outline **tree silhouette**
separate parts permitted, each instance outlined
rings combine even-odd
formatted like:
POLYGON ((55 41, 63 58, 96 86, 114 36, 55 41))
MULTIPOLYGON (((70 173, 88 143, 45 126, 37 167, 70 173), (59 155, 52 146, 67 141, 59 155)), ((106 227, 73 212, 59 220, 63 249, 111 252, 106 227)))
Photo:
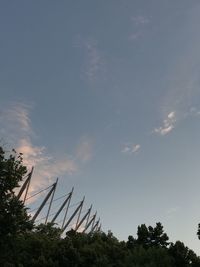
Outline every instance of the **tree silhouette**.
POLYGON ((138 230, 137 233, 138 237, 136 241, 136 243, 143 246, 147 248, 148 247, 156 246, 159 247, 166 247, 170 244, 167 242, 169 239, 166 233, 164 233, 163 227, 161 223, 159 222, 157 222, 155 227, 150 226, 148 227, 144 224, 143 224, 140 226, 138 226, 138 230))
POLYGON ((7 156, 2 147, 0 147, 0 242, 4 242, 5 238, 13 238, 14 236, 32 228, 32 224, 29 219, 27 211, 22 202, 16 196, 14 191, 19 185, 27 171, 26 167, 22 163, 22 155, 20 154, 18 155, 14 150, 7 156))

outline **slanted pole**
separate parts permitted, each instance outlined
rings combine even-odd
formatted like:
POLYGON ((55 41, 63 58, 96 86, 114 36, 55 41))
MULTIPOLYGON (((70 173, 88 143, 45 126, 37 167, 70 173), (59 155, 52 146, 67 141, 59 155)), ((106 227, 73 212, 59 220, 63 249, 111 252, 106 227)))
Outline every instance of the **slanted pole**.
POLYGON ((92 204, 91 207, 90 212, 89 212, 86 220, 85 227, 88 225, 88 221, 89 221, 92 208, 92 204))
POLYGON ((98 228, 99 221, 100 223, 100 217, 98 220, 92 228, 90 232, 91 233, 93 233, 95 230, 97 226, 98 228))
POLYGON ((95 226, 93 230, 94 233, 94 231, 97 232, 98 231, 98 227, 100 222, 100 218, 99 217, 98 221, 95 226))
POLYGON ((97 230, 97 232, 100 232, 101 230, 101 223, 97 230))
POLYGON ((25 197, 24 198, 23 202, 25 202, 29 187, 33 171, 34 167, 33 169, 33 166, 30 172, 27 176, 27 178, 23 184, 17 196, 17 200, 18 198, 19 200, 22 195, 25 189, 26 189, 25 197))
POLYGON ((82 218, 78 224, 76 226, 75 231, 78 231, 79 227, 81 226, 84 221, 88 216, 89 215, 92 208, 92 204, 86 213, 82 218))
POLYGON ((51 222, 51 223, 55 223, 54 222, 61 212, 67 203, 69 201, 70 201, 73 191, 73 187, 72 190, 68 195, 66 199, 64 200, 63 204, 62 204, 57 212, 53 218, 51 222))
POLYGON ((38 209, 34 215, 32 219, 32 222, 34 222, 37 217, 48 200, 53 192, 54 192, 56 183, 53 184, 51 189, 47 195, 38 209))
POLYGON ((90 226, 92 224, 96 217, 96 212, 92 217, 88 223, 85 227, 85 228, 82 233, 85 233, 90 226))
POLYGON ((58 181, 58 178, 57 178, 55 183, 53 192, 51 198, 47 213, 45 221, 45 226, 47 223, 47 222, 49 215, 53 200, 57 185, 58 181))
POLYGON ((83 204, 84 198, 80 203, 76 209, 67 222, 62 229, 62 233, 65 231, 68 226, 75 216, 82 206, 83 204))
POLYGON ((74 189, 74 187, 73 187, 71 192, 69 200, 67 206, 64 216, 62 226, 61 228, 62 230, 65 224, 66 218, 69 208, 69 207, 71 200, 74 189))
MULTIPOLYGON (((75 228, 76 229, 79 222, 80 217, 82 210, 83 205, 82 205, 79 211, 76 223, 75 228)), ((84 203, 85 197, 84 195, 83 201, 84 203)))
POLYGON ((97 210, 95 214, 95 219, 93 221, 91 228, 91 230, 94 226, 97 213, 97 210))
POLYGON ((27 196, 30 184, 32 176, 32 172, 33 174, 34 167, 32 167, 31 172, 29 174, 29 180, 27 185, 25 194, 23 202, 25 203, 27 196))

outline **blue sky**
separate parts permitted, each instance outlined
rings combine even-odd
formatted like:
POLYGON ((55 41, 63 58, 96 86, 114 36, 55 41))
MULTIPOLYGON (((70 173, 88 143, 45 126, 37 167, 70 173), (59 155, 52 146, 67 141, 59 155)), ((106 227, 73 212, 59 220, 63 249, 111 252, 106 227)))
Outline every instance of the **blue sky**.
POLYGON ((2 1, 0 11, 0 93, 0 135, 4 143, 23 152, 25 162, 28 166, 35 165, 35 172, 31 191, 37 190, 60 177, 57 195, 70 191, 73 184, 78 198, 85 194, 88 205, 92 202, 100 217, 105 231, 111 229, 119 239, 127 239, 129 234, 136 235, 137 226, 142 223, 154 225, 158 221, 162 222, 171 240, 181 240, 198 253, 200 245, 196 235, 197 226, 200 221, 199 195, 200 121, 200 55, 199 50, 200 44, 199 23, 200 2, 196 0, 150 1, 124 1, 120 0, 100 1, 87 0, 83 1, 20 1, 2 1))

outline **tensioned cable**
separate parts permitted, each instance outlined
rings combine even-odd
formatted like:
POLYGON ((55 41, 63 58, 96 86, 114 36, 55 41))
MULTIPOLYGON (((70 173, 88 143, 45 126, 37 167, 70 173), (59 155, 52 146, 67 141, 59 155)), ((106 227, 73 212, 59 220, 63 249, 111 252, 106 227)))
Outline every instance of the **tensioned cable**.
MULTIPOLYGON (((46 216, 43 217, 35 221, 36 222, 42 221, 42 220, 46 218, 46 216)), ((55 213, 56 215, 56 212, 51 214, 47 217, 50 217, 54 215, 55 213)))
MULTIPOLYGON (((70 206, 71 207, 75 206, 81 203, 81 202, 82 201, 78 202, 70 206)), ((40 221, 46 218, 46 217, 47 216, 43 217, 35 221, 36 222, 40 221)), ((50 217, 56 214, 57 212, 58 211, 55 212, 50 214, 49 217, 50 217)), ((81 214, 86 211, 86 209, 82 211, 81 214)), ((64 210, 67 208, 63 209, 64 210)))
MULTIPOLYGON (((45 216, 41 218, 37 220, 36 221, 36 222, 40 221, 46 218, 46 216, 45 216)), ((57 213, 58 212, 53 212, 55 213, 52 213, 48 216, 51 217, 57 213)), ((86 209, 84 210, 79 214, 85 213, 84 212, 88 209, 86 209)))
POLYGON ((43 192, 44 191, 45 191, 54 185, 50 185, 52 186, 49 186, 46 188, 42 190, 41 190, 38 192, 34 194, 27 198, 25 199, 27 200, 43 192))
MULTIPOLYGON (((68 194, 66 194, 58 198, 53 200, 52 202, 54 202, 61 199, 62 198, 63 198, 70 194, 69 192, 68 194)), ((36 207, 38 208, 35 208, 29 211, 30 213, 38 209, 40 207, 36 207)), ((51 202, 48 202, 44 204, 46 205, 43 206, 45 206, 51 202)), ((78 203, 80 203, 79 201, 78 203)), ((75 205, 76 205, 76 204, 75 203, 75 205)), ((70 205, 70 207, 71 207, 71 206, 70 205)), ((63 210, 64 210, 64 209, 63 208, 63 210)))
MULTIPOLYGON (((69 208, 71 208, 75 206, 76 206, 82 202, 80 201, 76 203, 69 206, 69 208)), ((65 210, 67 209, 66 207, 65 210)))

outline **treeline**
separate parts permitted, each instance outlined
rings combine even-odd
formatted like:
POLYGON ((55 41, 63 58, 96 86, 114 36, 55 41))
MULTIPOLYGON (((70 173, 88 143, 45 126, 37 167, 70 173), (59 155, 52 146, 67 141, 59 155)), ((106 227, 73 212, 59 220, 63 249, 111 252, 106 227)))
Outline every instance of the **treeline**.
MULTIPOLYGON (((77 233, 72 230, 66 233, 65 237, 61 238, 60 233, 60 229, 51 224, 41 224, 37 226, 33 225, 22 202, 15 195, 14 190, 22 180, 27 171, 22 161, 22 155, 19 155, 14 151, 7 156, 4 151, 0 146, 0 266, 5 267, 17 266, 22 267, 42 266, 93 267, 186 267, 190 266, 195 267, 200 267, 200 258, 191 250, 185 246, 182 242, 178 241, 174 243, 169 242, 169 238, 165 232, 161 223, 157 223, 154 227, 143 224, 138 226, 137 237, 129 236, 127 241, 120 241, 110 232, 107 233, 101 232, 89 234, 77 233)), ((200 233, 198 230, 198 237, 200 233)))
MULTIPOLYGON (((174 244, 161 244, 159 240, 155 239, 148 240, 139 234, 137 240, 130 236, 127 241, 118 241, 111 232, 106 234, 102 232, 100 233, 87 234, 77 233, 72 230, 68 232, 66 238, 60 238, 59 230, 49 225, 40 225, 32 230, 18 235, 2 244, 0 266, 50 266, 91 267, 151 267, 173 267, 200 266, 200 260, 194 252, 186 247, 182 242, 178 241, 174 244), (143 243, 140 239, 143 239, 143 243)), ((157 229, 161 226, 157 226, 153 229, 157 229)), ((141 225, 138 229, 142 227, 141 225)))

